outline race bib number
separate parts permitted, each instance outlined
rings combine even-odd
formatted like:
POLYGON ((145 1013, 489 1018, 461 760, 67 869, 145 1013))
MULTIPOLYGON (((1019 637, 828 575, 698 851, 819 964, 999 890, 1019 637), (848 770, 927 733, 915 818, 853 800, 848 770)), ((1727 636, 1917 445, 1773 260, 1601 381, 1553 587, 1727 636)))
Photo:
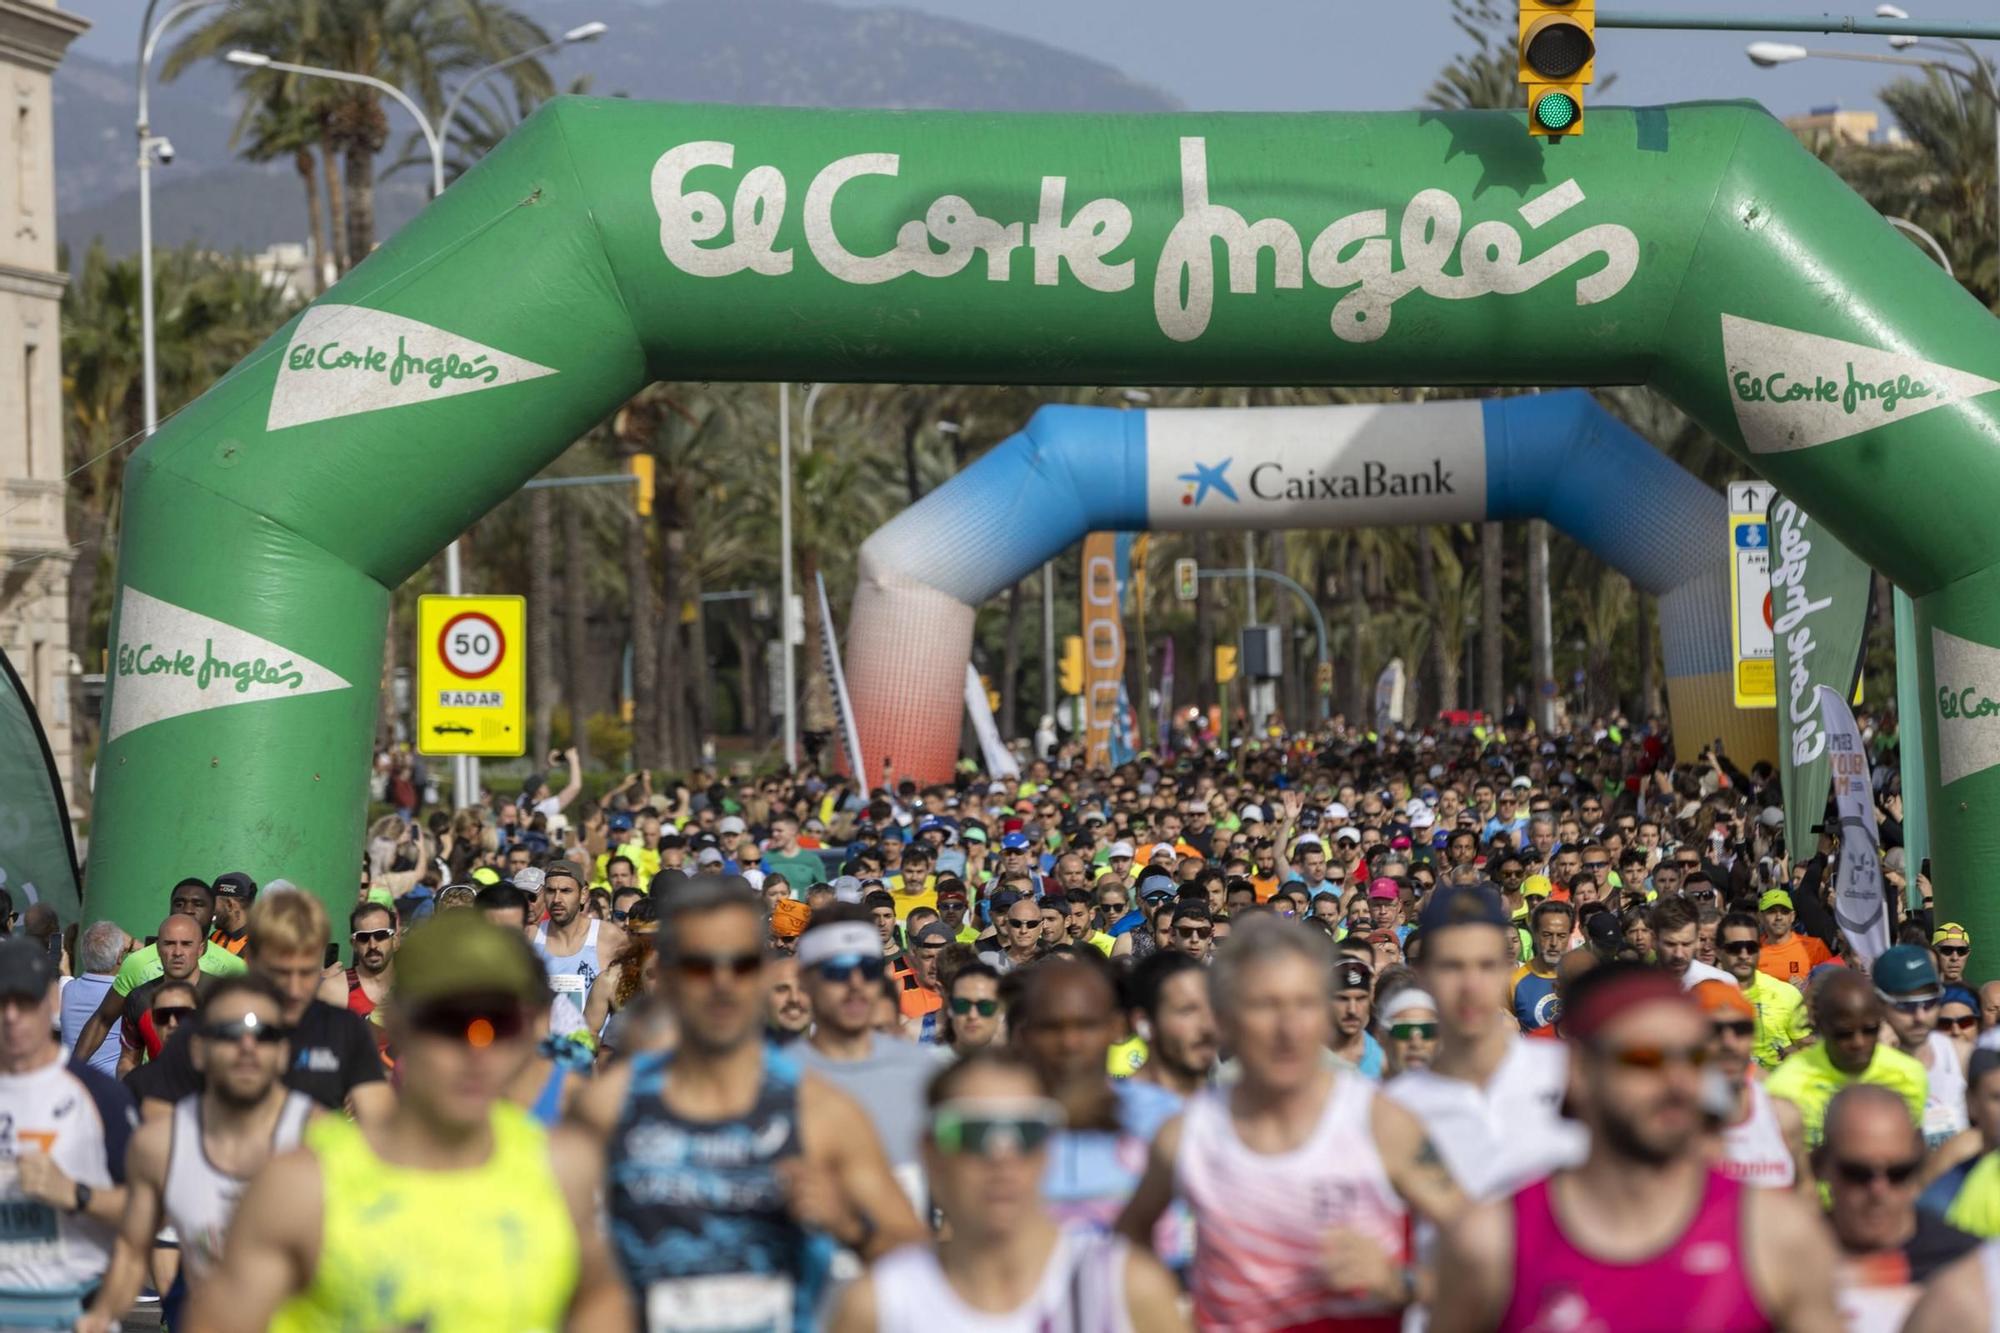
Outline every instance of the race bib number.
POLYGON ((549 980, 552 991, 558 994, 577 996, 587 995, 588 983, 581 974, 566 973, 552 976, 549 980))
POLYGON ((661 1280, 649 1285, 646 1295, 646 1326, 648 1333, 792 1333, 794 1326, 794 1286, 787 1277, 760 1274, 736 1274, 661 1280))
POLYGON ((64 1254, 57 1214, 51 1205, 27 1198, 20 1190, 18 1168, 11 1160, 0 1165, 0 1268, 34 1267, 62 1263, 64 1254))

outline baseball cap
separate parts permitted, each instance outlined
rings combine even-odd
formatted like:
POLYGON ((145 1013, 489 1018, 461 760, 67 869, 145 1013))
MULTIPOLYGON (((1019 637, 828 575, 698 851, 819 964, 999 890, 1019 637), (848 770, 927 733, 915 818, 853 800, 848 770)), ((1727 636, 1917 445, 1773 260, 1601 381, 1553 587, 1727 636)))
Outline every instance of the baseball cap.
POLYGON ((1420 914, 1420 929, 1427 940, 1442 930, 1458 926, 1484 925, 1511 930, 1512 925, 1496 892, 1485 885, 1455 885, 1441 887, 1433 892, 1420 914))
POLYGON ((1172 897, 1176 891, 1173 880, 1163 874, 1154 874, 1143 877, 1139 882, 1138 886, 1140 897, 1149 899, 1157 897, 1172 897))
POLYGON ((488 921, 480 912, 445 912, 409 931, 398 950, 392 992, 396 1000, 412 1008, 463 995, 503 994, 529 1007, 547 1003, 549 993, 546 972, 519 930, 511 930, 488 921))
POLYGON ((1422 830, 1432 828, 1436 822, 1435 814, 1426 806, 1412 812, 1409 816, 1409 824, 1413 830, 1422 830))
POLYGON ((1332 821, 1340 821, 1348 819, 1350 815, 1349 808, 1339 801, 1329 802, 1323 811, 1323 818, 1332 821))
POLYGON ((1706 1014, 1712 1015, 1731 1014, 1755 1019, 1755 1007, 1734 982, 1711 979, 1700 982, 1689 991, 1691 996, 1706 1014))
POLYGON ((25 935, 18 935, 0 939, 0 996, 11 996, 41 1000, 57 980, 57 967, 47 950, 25 935))
POLYGON ((1548 876, 1539 874, 1526 877, 1522 883, 1521 892, 1524 899, 1537 899, 1549 897, 1553 892, 1553 884, 1548 876))
POLYGON ((976 824, 967 824, 960 835, 962 841, 986 844, 989 840, 987 832, 983 826, 976 824))
POLYGON ((495 885, 503 881, 498 870, 491 867, 482 866, 474 868, 470 874, 470 879, 476 884, 483 886, 495 885))
POLYGON ((1148 851, 1148 863, 1164 858, 1172 860, 1177 856, 1173 845, 1162 842, 1154 844, 1148 851))
POLYGON ((607 827, 610 832, 617 833, 629 832, 634 826, 634 817, 630 812, 618 811, 610 814, 607 818, 607 827))
POLYGON ((233 898, 246 902, 253 901, 257 893, 257 883, 245 872, 229 872, 215 877, 212 887, 216 896, 233 898))
POLYGON ((1789 911, 1795 910, 1793 901, 1789 892, 1779 889, 1771 889, 1762 894, 1758 901, 1758 911, 1761 912, 1779 908, 1789 911))
POLYGON ((1132 842, 1120 840, 1111 844, 1107 854, 1110 859, 1124 858, 1131 859, 1136 856, 1136 850, 1132 842))
POLYGON ((1396 901, 1400 895, 1394 880, 1384 877, 1371 882, 1368 893, 1369 901, 1396 901))
POLYGON ((1876 959, 1872 969, 1872 977, 1879 992, 1899 1000, 1935 998, 1939 992, 1939 978, 1928 953, 1917 946, 1904 944, 1888 948, 1876 959))
MULTIPOLYGON (((1969 933, 1963 925, 1955 922, 1947 922, 1938 926, 1931 939, 1933 945, 1945 943, 1961 944, 1970 947, 1971 943, 1969 933)), ((218 892, 220 889, 220 881, 218 881, 218 892)))
POLYGON ((725 859, 719 850, 715 848, 704 848, 697 854, 697 864, 703 866, 713 865, 718 866, 722 865, 725 859))
POLYGON ((858 904, 862 901, 863 891, 861 882, 857 877, 850 875, 841 875, 830 881, 837 902, 858 904))
POLYGON ((566 876, 582 887, 590 882, 582 868, 576 863, 565 859, 553 861, 543 868, 544 883, 547 878, 562 875, 566 876))
POLYGON ((1373 979, 1372 969, 1357 959, 1343 956, 1337 963, 1334 970, 1336 992, 1357 991, 1368 991, 1372 989, 1373 979))
POLYGON ((1265 818, 1263 809, 1258 804, 1249 804, 1242 808, 1238 818, 1243 822, 1262 822, 1265 818))
POLYGON ((1526 776, 1520 776, 1513 779, 1510 785, 1510 789, 1518 791, 1529 790, 1534 783, 1526 776))
POLYGON ((747 826, 742 818, 734 815, 729 815, 721 819, 717 825, 717 834, 744 834, 747 830, 747 826))
POLYGON ((1758 817, 1760 823, 1766 828, 1775 829, 1783 826, 1785 819, 1785 811, 1779 806, 1770 806, 1762 809, 1758 817))
POLYGON ((933 942, 946 946, 953 942, 953 938, 949 930, 937 921, 927 923, 916 931, 911 940, 912 945, 921 945, 933 942))
POLYGON ((1005 851, 1021 851, 1028 850, 1031 844, 1027 836, 1019 832, 1005 834, 1001 841, 1001 848, 1005 851))
POLYGON ((1591 915, 1585 923, 1585 933, 1591 946, 1601 954, 1615 953, 1623 941, 1622 930, 1618 917, 1609 910, 1591 915))
POLYGON ((531 866, 524 867, 513 875, 511 882, 522 891, 531 895, 539 894, 543 889, 547 871, 531 866))
MULTIPOLYGON (((1358 844, 1362 838, 1358 829, 1349 826, 1337 829, 1332 835, 1335 842, 1358 844)), ((1308 839, 1300 839, 1302 846, 1308 839)))

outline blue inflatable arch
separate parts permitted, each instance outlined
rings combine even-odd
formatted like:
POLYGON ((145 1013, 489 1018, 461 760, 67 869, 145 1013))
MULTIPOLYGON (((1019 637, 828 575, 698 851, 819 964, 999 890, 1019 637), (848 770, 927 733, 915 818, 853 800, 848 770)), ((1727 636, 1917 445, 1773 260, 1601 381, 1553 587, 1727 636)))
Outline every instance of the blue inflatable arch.
POLYGON ((845 663, 865 765, 893 755, 897 772, 924 781, 943 780, 955 764, 976 607, 1092 531, 1279 530, 1544 518, 1658 599, 1670 712, 1679 732, 1726 739, 1732 754, 1768 758, 1775 744, 1773 714, 1738 711, 1732 704, 1726 501, 1605 411, 1586 391, 1572 390, 1526 397, 1405 404, 1286 408, 1137 410, 1053 405, 1040 408, 1024 428, 874 533, 862 547, 845 663))

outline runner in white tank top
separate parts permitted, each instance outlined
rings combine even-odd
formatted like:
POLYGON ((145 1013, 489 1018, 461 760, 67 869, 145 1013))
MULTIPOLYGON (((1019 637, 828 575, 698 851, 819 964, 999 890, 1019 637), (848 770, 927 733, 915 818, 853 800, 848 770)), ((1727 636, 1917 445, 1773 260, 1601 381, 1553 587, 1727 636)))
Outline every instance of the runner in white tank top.
POLYGON ((1182 1120, 1175 1179, 1195 1215, 1196 1255, 1190 1287, 1201 1326, 1244 1330, 1351 1321, 1353 1327, 1369 1327, 1376 1318, 1399 1319, 1399 1306, 1330 1290, 1322 1273, 1323 1235, 1336 1226, 1362 1232, 1401 1262, 1408 1257, 1408 1210, 1388 1179, 1370 1130, 1377 1093, 1369 1081, 1347 1070, 1336 1073, 1315 1129, 1297 1149, 1274 1156, 1253 1151, 1238 1137, 1226 1090, 1208 1091, 1193 1098, 1182 1120))
POLYGON ((1769 1095, 1759 1082, 1751 1081, 1745 1085, 1749 1111, 1738 1123, 1726 1125, 1721 1130, 1721 1154, 1714 1164, 1720 1173, 1744 1183, 1763 1187, 1788 1188, 1796 1183, 1798 1167, 1769 1095))
POLYGON ((556 861, 546 867, 543 891, 549 918, 538 925, 530 941, 535 952, 543 961, 553 993, 550 1033, 559 1036, 587 1029, 584 1014, 591 985, 607 966, 608 956, 615 957, 626 943, 622 930, 586 916, 582 869, 567 861, 556 861), (588 921, 580 947, 564 955, 551 952, 551 926, 570 938, 579 919, 588 921))
MULTIPOLYGON (((192 1282, 204 1279, 219 1261, 224 1235, 248 1180, 221 1171, 211 1163, 202 1141, 202 1095, 191 1095, 175 1103, 162 1205, 167 1220, 179 1237, 182 1258, 192 1282)), ((293 1091, 286 1095, 270 1142, 272 1156, 296 1147, 316 1104, 304 1093, 293 1091)))
POLYGON ((994 1313, 976 1309, 959 1298, 931 1246, 911 1246, 895 1251, 876 1262, 871 1271, 878 1333, 1015 1333, 1135 1333, 1126 1310, 1124 1273, 1132 1253, 1123 1238, 1090 1234, 1079 1227, 1064 1228, 1030 1299, 1009 1313, 994 1313))
POLYGON ((1398 1333, 1407 1306, 1420 1295, 1410 1261, 1412 1219, 1438 1221, 1462 1213, 1466 1201, 1417 1117, 1355 1072, 1326 1067, 1335 961, 1328 937, 1262 914, 1240 923, 1210 971, 1211 993, 1224 1048, 1234 1051, 1241 1074, 1235 1086, 1200 1094, 1155 1137, 1147 1171, 1117 1227, 1129 1240, 1149 1241, 1158 1218, 1178 1194, 1195 1214, 1196 1253, 1189 1279, 1198 1327, 1250 1333, 1311 1329, 1313 1333, 1398 1333))
POLYGON ((1927 1037, 1925 1061, 1928 1078, 1923 1130, 1927 1149, 1934 1150, 1970 1125, 1967 1109, 1967 1086, 1963 1064, 1956 1043, 1944 1033, 1935 1031, 1927 1037))

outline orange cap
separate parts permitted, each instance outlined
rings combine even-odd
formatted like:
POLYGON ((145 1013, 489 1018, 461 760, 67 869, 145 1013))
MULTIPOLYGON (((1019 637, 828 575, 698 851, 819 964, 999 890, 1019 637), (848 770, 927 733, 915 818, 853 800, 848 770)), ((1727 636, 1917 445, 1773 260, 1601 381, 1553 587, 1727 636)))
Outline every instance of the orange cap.
POLYGON ((1755 1019, 1755 1008, 1735 983, 1711 979, 1700 982, 1692 988, 1691 995, 1704 1012, 1709 1015, 1732 1014, 1755 1019))
POLYGON ((771 917, 771 933, 775 936, 786 938, 795 937, 803 933, 811 918, 811 908, 803 902, 790 899, 780 899, 773 907, 771 917))

